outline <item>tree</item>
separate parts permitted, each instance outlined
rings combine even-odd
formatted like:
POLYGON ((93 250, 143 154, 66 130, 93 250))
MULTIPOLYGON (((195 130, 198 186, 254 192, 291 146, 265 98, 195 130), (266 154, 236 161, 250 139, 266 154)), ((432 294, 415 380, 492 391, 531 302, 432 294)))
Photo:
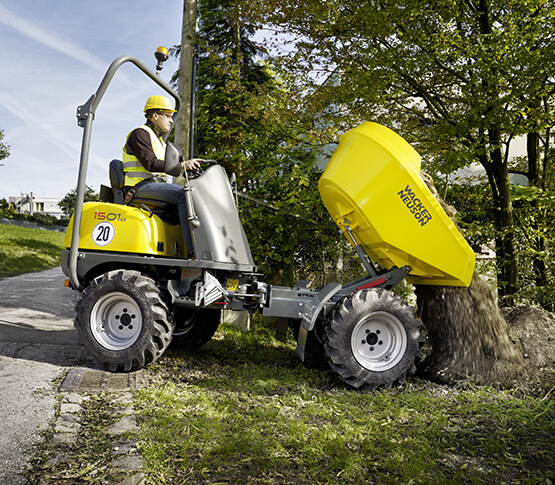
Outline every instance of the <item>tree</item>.
MULTIPOLYGON (((321 102, 328 99, 328 107, 348 108, 350 125, 364 119, 381 120, 400 129, 407 138, 419 145, 420 151, 437 161, 433 169, 445 173, 475 161, 480 163, 486 172, 493 202, 499 288, 499 296, 509 304, 518 288, 517 254, 514 217, 509 178, 511 168, 508 149, 515 137, 534 133, 529 146, 543 145, 544 151, 530 150, 530 164, 546 158, 554 92, 554 80, 551 67, 554 61, 554 38, 553 0, 442 0, 435 2, 424 0, 375 0, 353 3, 342 0, 297 2, 268 0, 264 2, 266 20, 297 36, 286 66, 297 74, 297 80, 304 80, 321 102), (322 85, 320 73, 335 73, 336 83, 322 85)), ((329 109, 326 115, 330 118, 338 114, 338 109, 329 109)))
MULTIPOLYGON (((76 201, 76 193, 77 189, 74 188, 64 196, 60 202, 58 203, 58 207, 62 210, 63 216, 68 218, 74 213, 76 201)), ((94 191, 94 189, 87 185, 84 192, 84 202, 95 201, 100 201, 99 194, 94 191)))
MULTIPOLYGON (((293 45, 278 64, 306 86, 304 100, 320 107, 319 123, 335 123, 342 131, 364 120, 380 121, 400 132, 427 157, 426 169, 436 173, 448 173, 474 162, 481 163, 489 185, 498 274, 498 293, 503 304, 511 304, 518 289, 518 267, 517 232, 509 173, 517 168, 509 159, 509 147, 517 136, 530 136, 526 171, 531 178, 543 168, 548 160, 552 110, 555 92, 552 68, 554 59, 553 39, 554 35, 553 0, 518 1, 514 0, 373 0, 355 3, 338 0, 298 2, 265 0, 256 12, 263 20, 287 31, 293 45)), ((417 289, 419 311, 428 330, 433 349, 425 367, 436 380, 450 383, 471 376, 480 383, 510 385, 523 369, 522 355, 508 338, 507 329, 493 295, 485 291, 487 285, 476 275, 470 288, 422 287, 417 289)), ((536 260, 546 259, 538 250, 536 260)))
POLYGON ((197 47, 198 69, 198 109, 196 146, 198 151, 223 161, 227 168, 234 170, 237 174, 239 185, 243 183, 244 165, 258 137, 262 137, 261 115, 264 103, 263 99, 272 89, 271 77, 264 66, 256 62, 255 58, 265 54, 251 38, 254 33, 254 27, 246 22, 238 3, 234 0, 205 0, 200 3, 199 29, 197 47))
MULTIPOLYGON (((301 144, 300 139, 306 131, 297 105, 290 102, 291 95, 263 61, 265 50, 252 39, 256 27, 245 18, 246 10, 238 0, 205 0, 199 3, 199 30, 196 43, 196 54, 198 61, 196 155, 218 160, 230 174, 235 173, 237 177, 240 214, 257 264, 268 282, 292 285, 298 281, 300 275, 321 278, 325 274, 323 253, 338 252, 330 249, 338 245, 338 233, 327 229, 328 218, 317 191, 318 172, 308 137, 301 144)), ((172 52, 179 52, 181 48, 175 47, 172 52)))
POLYGON ((3 130, 0 130, 0 160, 2 160, 8 158, 10 154, 10 147, 1 141, 4 139, 4 134, 3 130))

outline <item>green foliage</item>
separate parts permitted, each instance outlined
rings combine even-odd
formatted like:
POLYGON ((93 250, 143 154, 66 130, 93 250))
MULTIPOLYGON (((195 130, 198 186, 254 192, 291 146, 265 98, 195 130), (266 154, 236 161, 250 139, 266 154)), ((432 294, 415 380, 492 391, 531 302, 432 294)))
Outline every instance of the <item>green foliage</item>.
POLYGON ((303 155, 292 150, 291 154, 297 156, 288 162, 284 159, 280 165, 270 164, 258 168, 256 180, 240 198, 240 210, 256 261, 268 282, 292 287, 299 279, 310 279, 316 287, 332 281, 355 279, 360 276, 360 266, 352 257, 353 252, 348 247, 345 240, 331 220, 322 202, 316 185, 321 174, 315 166, 312 153, 308 152, 303 155), (337 269, 339 259, 343 264, 343 271, 339 274, 337 269))
MULTIPOLYGON (((0 217, 7 219, 14 219, 18 217, 19 215, 12 204, 10 205, 8 204, 4 205, 3 203, 1 208, 0 206, 0 217)), ((22 214, 23 216, 27 216, 26 214, 22 214)))
POLYGON ((47 269, 58 266, 60 262, 60 254, 63 244, 64 235, 60 232, 35 229, 0 224, 0 278, 47 269))
POLYGON ((210 88, 225 87, 228 81, 234 81, 235 74, 221 67, 219 60, 229 61, 239 67, 239 77, 241 84, 251 90, 270 81, 271 77, 264 66, 256 61, 258 57, 265 55, 265 48, 252 39, 256 31, 256 26, 247 20, 243 11, 241 3, 235 0, 200 0, 199 31, 197 37, 197 47, 196 54, 200 60, 199 67, 199 88, 202 93, 210 88))
POLYGON ((511 196, 508 174, 511 169, 527 174, 531 182, 542 188, 552 187, 554 168, 550 137, 555 90, 548 66, 555 54, 551 46, 555 31, 551 0, 523 2, 500 0, 473 5, 445 0, 433 3, 411 0, 347 4, 342 0, 299 2, 266 0, 248 5, 241 0, 201 1, 200 30, 196 44, 199 59, 197 155, 218 159, 230 173, 235 171, 239 184, 241 213, 256 261, 269 282, 289 285, 306 276, 320 284, 343 276, 335 269, 342 264, 349 277, 361 269, 321 204, 317 190, 318 173, 312 165, 317 150, 364 119, 392 125, 428 159, 426 169, 439 176, 476 161, 483 165, 488 186, 448 188, 447 196, 459 212, 459 225, 473 246, 495 245, 500 296, 509 295, 509 301, 546 301, 549 297, 530 297, 547 289, 552 250, 550 220, 535 201, 523 212, 515 215, 512 204, 523 205, 511 196), (257 25, 264 23, 285 29, 289 36, 276 39, 281 46, 288 43, 293 46, 262 63, 268 51, 252 40, 257 25), (537 149, 509 164, 505 152, 517 136, 528 136, 529 149, 535 142, 537 149), (524 253, 516 242, 524 238, 533 244, 524 253), (530 282, 542 288, 530 292, 530 282), (523 215, 535 224, 525 224, 523 215))
POLYGON ((67 220, 61 220, 52 215, 37 213, 32 215, 27 213, 20 213, 15 210, 13 204, 9 204, 3 199, 0 203, 0 218, 25 221, 51 226, 63 226, 67 225, 67 220))
POLYGON ((493 206, 488 187, 482 184, 456 184, 450 185, 446 191, 442 192, 441 184, 438 184, 438 189, 444 196, 444 201, 457 209, 457 222, 464 235, 474 249, 477 250, 482 245, 490 245, 495 238, 495 230, 493 216, 493 206))
MULTIPOLYGON (((64 196, 64 198, 58 203, 58 207, 62 210, 64 216, 68 218, 72 215, 75 209, 76 201, 76 194, 77 188, 74 188, 64 196)), ((94 191, 94 189, 87 185, 84 191, 84 202, 95 201, 100 201, 100 195, 94 191)))
MULTIPOLYGON (((555 193, 551 190, 543 190, 533 186, 512 186, 512 200, 514 205, 516 238, 519 242, 517 257, 519 272, 519 281, 515 299, 516 304, 538 304, 550 312, 554 310, 555 293, 553 255, 555 248, 555 227, 552 222, 555 216, 555 193)), ((448 189, 438 183, 438 188, 443 195, 446 202, 458 209, 457 222, 463 233, 473 248, 477 251, 482 247, 488 247, 495 251, 495 237, 497 233, 493 218, 494 206, 488 188, 483 184, 470 185, 458 184, 450 185, 448 189)))
POLYGON ((232 0, 217 2, 207 0, 201 2, 200 30, 197 43, 198 67, 198 92, 196 153, 201 156, 218 160, 228 172, 237 174, 240 212, 256 263, 264 274, 265 281, 290 285, 307 275, 322 281, 330 277, 330 271, 338 257, 339 236, 321 203, 317 189, 318 172, 315 166, 314 139, 306 128, 303 118, 298 116, 298 107, 289 103, 290 95, 261 59, 265 51, 251 39, 256 29, 246 18, 240 2, 232 0))
POLYGON ((555 251, 555 227, 553 223, 555 216, 555 192, 551 190, 542 190, 536 187, 522 187, 518 186, 513 188, 513 196, 518 240, 520 241, 519 250, 520 283, 517 295, 519 302, 526 304, 537 303, 547 310, 555 312, 555 267, 552 256, 555 251))
POLYGON ((286 70, 295 83, 302 83, 305 89, 300 104, 314 106, 320 124, 336 126, 342 131, 364 120, 378 121, 395 128, 432 162, 437 172, 447 173, 476 161, 484 167, 490 188, 502 293, 510 296, 517 288, 517 264, 516 235, 508 174, 510 167, 505 153, 517 136, 527 136, 536 150, 528 152, 525 170, 531 182, 544 188, 542 178, 552 171, 551 132, 555 122, 553 111, 555 96, 554 81, 550 67, 555 60, 555 24, 553 0, 470 2, 408 0, 355 2, 340 0, 299 2, 264 0, 253 9, 255 18, 287 33, 291 45, 274 65, 281 71, 286 70))

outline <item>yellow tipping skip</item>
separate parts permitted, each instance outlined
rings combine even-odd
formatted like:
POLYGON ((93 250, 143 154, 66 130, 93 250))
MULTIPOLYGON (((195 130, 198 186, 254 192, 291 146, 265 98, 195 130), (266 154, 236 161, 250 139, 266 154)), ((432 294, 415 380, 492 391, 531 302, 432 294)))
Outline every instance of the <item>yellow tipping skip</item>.
POLYGON ((319 182, 319 190, 324 203, 336 223, 345 234, 347 226, 357 243, 361 245, 368 256, 388 269, 407 265, 411 268, 407 280, 415 284, 459 286, 469 286, 473 275, 475 260, 475 254, 419 176, 421 163, 420 156, 404 139, 389 129, 376 123, 364 123, 341 136, 340 142, 319 182))

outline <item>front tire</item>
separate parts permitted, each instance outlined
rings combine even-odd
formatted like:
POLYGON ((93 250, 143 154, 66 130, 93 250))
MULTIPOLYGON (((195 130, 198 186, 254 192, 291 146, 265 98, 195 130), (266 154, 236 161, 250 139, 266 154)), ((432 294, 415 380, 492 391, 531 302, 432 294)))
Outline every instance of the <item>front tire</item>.
POLYGON ((170 343, 174 325, 168 317, 168 309, 162 299, 160 291, 154 280, 136 271, 124 270, 116 270, 104 274, 94 279, 84 291, 81 299, 76 308, 77 314, 75 325, 85 346, 98 365, 112 372, 126 372, 138 370, 155 361, 162 355, 170 343))
POLYGON ((331 367, 341 380, 355 388, 373 389, 379 387, 389 388, 394 385, 404 384, 407 375, 415 374, 416 364, 422 357, 421 347, 425 339, 420 334, 421 322, 415 318, 414 311, 402 298, 387 290, 363 290, 345 298, 334 309, 326 330, 324 349, 331 367))

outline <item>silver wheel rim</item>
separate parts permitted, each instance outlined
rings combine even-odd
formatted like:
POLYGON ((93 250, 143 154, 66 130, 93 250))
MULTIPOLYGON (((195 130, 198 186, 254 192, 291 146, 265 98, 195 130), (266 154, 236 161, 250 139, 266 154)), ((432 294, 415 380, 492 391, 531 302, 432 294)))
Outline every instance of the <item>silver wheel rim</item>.
POLYGON ((373 312, 360 320, 355 327, 351 335, 351 346, 354 357, 361 366, 371 371, 382 372, 390 369, 397 365, 404 355, 407 347, 407 338, 405 330, 401 322, 392 314, 385 312, 373 312))
POLYGON ((104 347, 109 350, 122 350, 130 347, 138 338, 141 331, 143 322, 142 315, 140 308, 135 300, 127 294, 119 292, 115 292, 104 296, 97 301, 94 306, 91 313, 91 328, 94 338, 104 347))

